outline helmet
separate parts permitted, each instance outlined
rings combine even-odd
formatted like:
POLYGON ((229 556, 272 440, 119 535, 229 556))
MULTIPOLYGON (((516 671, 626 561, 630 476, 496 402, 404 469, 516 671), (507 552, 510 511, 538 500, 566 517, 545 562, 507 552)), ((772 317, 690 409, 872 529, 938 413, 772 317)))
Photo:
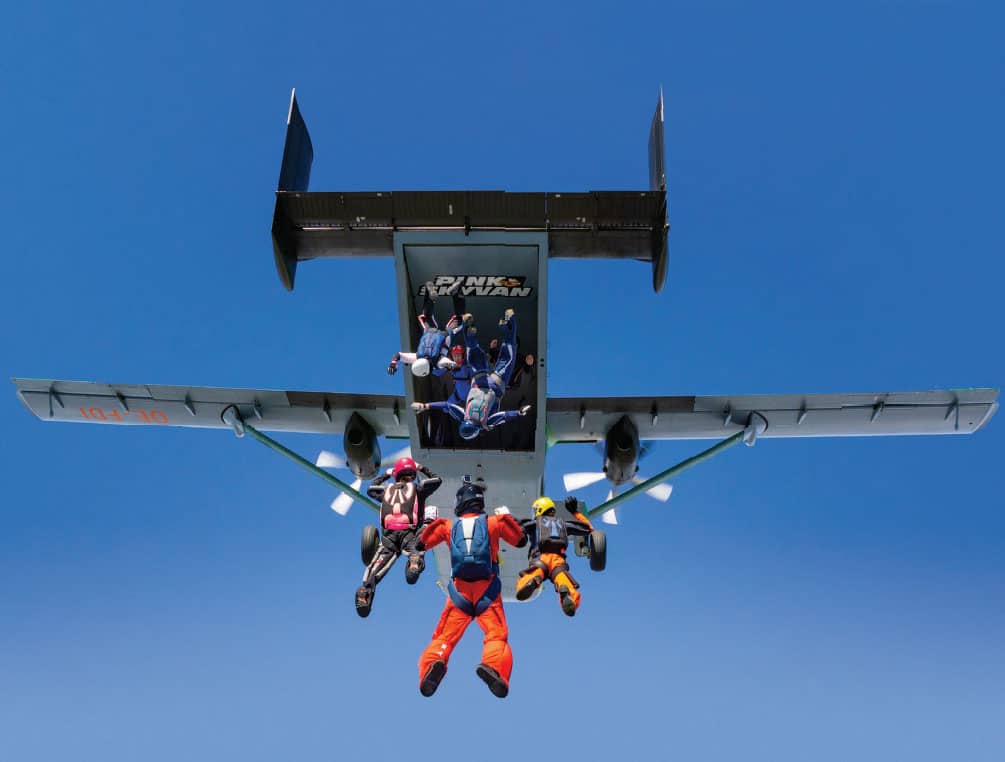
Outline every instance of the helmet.
POLYGON ((420 358, 411 363, 411 370, 413 374, 418 377, 423 377, 429 375, 430 371, 430 363, 428 359, 424 358, 420 358))
POLYGON ((455 514, 459 516, 465 513, 484 513, 484 491, 479 485, 469 482, 464 482, 456 493, 455 514))
POLYGON ((555 503, 550 497, 542 496, 533 502, 532 506, 535 518, 555 509, 555 503))
POLYGON ((477 437, 481 430, 481 427, 470 421, 466 420, 459 424, 459 433, 462 438, 466 440, 471 440, 477 437))
POLYGON ((416 462, 412 459, 408 457, 403 457, 396 461, 393 468, 393 475, 396 482, 400 476, 410 475, 414 478, 416 476, 418 469, 416 462))

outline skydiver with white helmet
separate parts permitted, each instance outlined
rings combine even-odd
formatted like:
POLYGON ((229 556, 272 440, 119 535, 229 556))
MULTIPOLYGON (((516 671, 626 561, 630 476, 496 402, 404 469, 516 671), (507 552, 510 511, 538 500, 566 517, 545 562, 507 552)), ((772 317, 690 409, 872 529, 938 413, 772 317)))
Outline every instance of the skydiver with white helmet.
POLYGON ((460 294, 461 280, 457 280, 444 293, 452 297, 453 305, 453 312, 444 330, 440 330, 434 314, 434 307, 436 299, 435 287, 432 282, 426 282, 424 289, 423 307, 417 318, 423 330, 416 352, 396 352, 388 364, 387 373, 392 376, 397 372, 398 362, 410 365, 414 376, 423 377, 432 373, 438 376, 449 370, 456 370, 463 362, 463 342, 454 341, 471 317, 465 314, 465 299, 460 294), (459 352, 450 353, 458 342, 462 348, 459 352))
POLYGON ((476 329, 465 320, 462 331, 467 351, 467 361, 471 374, 470 387, 463 407, 454 401, 421 403, 416 401, 411 405, 417 414, 432 409, 443 410, 459 422, 458 432, 463 439, 472 440, 481 434, 519 416, 525 416, 531 409, 531 405, 525 405, 516 410, 498 412, 498 407, 515 370, 517 325, 514 310, 508 308, 500 322, 502 333, 497 361, 490 368, 488 356, 478 341, 476 329))
POLYGON ((415 546, 423 526, 427 523, 425 501, 442 483, 441 478, 409 457, 397 459, 393 468, 373 479, 367 491, 369 496, 381 502, 380 517, 381 538, 373 557, 365 570, 362 583, 355 595, 356 612, 363 618, 369 615, 376 586, 390 570, 397 558, 404 553, 408 556, 405 574, 407 584, 414 584, 425 567, 424 552, 415 546), (391 476, 395 480, 390 484, 384 484, 391 476), (425 478, 418 481, 419 473, 425 478))

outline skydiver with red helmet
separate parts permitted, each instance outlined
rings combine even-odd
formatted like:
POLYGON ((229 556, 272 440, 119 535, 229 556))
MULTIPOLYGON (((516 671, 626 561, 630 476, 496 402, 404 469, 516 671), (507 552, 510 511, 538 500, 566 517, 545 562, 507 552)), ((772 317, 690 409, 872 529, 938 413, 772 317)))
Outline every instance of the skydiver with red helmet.
POLYGON ((593 529, 588 517, 579 510, 578 500, 570 495, 564 502, 566 510, 573 516, 573 520, 565 520, 557 516, 555 502, 544 495, 533 502, 533 517, 520 521, 530 541, 529 556, 529 567, 520 573, 516 587, 516 599, 522 601, 529 599, 536 589, 547 579, 551 580, 559 597, 559 602, 563 612, 570 617, 575 615, 581 600, 578 583, 571 577, 566 557, 569 536, 589 536, 593 529))
POLYGON ((429 645, 420 656, 419 665, 420 694, 427 697, 433 695, 445 674, 451 652, 471 622, 476 620, 485 634, 481 662, 475 671, 496 697, 503 698, 508 694, 512 665, 512 654, 508 641, 508 629, 502 602, 498 560, 500 539, 518 548, 526 544, 525 532, 505 508, 497 508, 494 516, 485 516, 484 487, 467 479, 456 493, 455 520, 437 518, 422 531, 418 547, 429 548, 446 542, 450 549, 452 570, 446 603, 429 645))
POLYGON ((373 480, 367 490, 369 496, 381 502, 380 517, 381 538, 376 551, 365 571, 362 582, 355 595, 355 608, 360 617, 366 617, 370 613, 376 586, 390 570, 397 558, 404 553, 408 556, 405 574, 407 584, 414 584, 425 567, 423 551, 416 546, 419 533, 426 522, 425 500, 442 484, 442 480, 425 466, 420 465, 409 457, 397 459, 393 467, 373 480), (386 481, 393 477, 393 483, 384 485, 386 481), (418 481, 419 473, 425 478, 418 481))
POLYGON ((496 362, 490 367, 488 357, 478 340, 474 326, 462 326, 467 353, 467 361, 471 374, 470 386, 463 407, 452 400, 441 402, 413 402, 412 406, 417 414, 432 409, 444 410, 459 423, 458 432, 463 439, 472 440, 481 434, 519 416, 525 416, 531 410, 531 405, 524 405, 517 410, 499 411, 498 407, 513 374, 516 364, 516 343, 517 323, 514 310, 508 308, 499 322, 503 333, 496 362))
POLYGON ((453 312, 444 330, 440 330, 434 314, 434 307, 437 295, 434 284, 430 281, 424 284, 423 307, 417 318, 423 330, 416 352, 396 352, 388 364, 387 373, 392 376, 396 373, 399 362, 410 365, 414 376, 423 377, 431 374, 439 376, 449 370, 453 370, 463 364, 449 351, 464 327, 466 318, 470 321, 470 316, 465 314, 465 300, 460 291, 462 281, 458 280, 443 292, 453 298, 453 312))

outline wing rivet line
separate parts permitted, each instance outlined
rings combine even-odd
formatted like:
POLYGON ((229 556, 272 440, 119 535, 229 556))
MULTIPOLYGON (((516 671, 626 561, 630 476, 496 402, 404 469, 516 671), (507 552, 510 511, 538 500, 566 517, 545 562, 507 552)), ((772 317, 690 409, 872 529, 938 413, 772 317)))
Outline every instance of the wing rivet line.
POLYGON ((191 400, 190 395, 186 394, 184 399, 183 404, 186 410, 194 417, 196 416, 196 410, 194 405, 191 400))
POLYGON ((322 414, 330 424, 332 422, 332 418, 330 404, 328 398, 326 397, 323 404, 322 409, 322 414))
POLYGON ((870 422, 873 423, 877 420, 885 407, 885 403, 882 401, 878 401, 873 407, 872 416, 871 414, 870 422))
POLYGON ((115 392, 115 396, 119 404, 124 412, 129 412, 129 408, 125 398, 120 392, 115 392))

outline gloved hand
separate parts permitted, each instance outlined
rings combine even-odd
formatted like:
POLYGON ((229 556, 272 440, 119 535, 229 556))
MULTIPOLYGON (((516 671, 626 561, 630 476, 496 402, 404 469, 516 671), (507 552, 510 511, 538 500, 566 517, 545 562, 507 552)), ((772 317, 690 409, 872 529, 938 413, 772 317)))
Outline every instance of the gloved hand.
POLYGON ((397 368, 397 361, 392 360, 388 365, 387 370, 387 374, 392 376, 396 374, 397 368))
POLYGON ((572 496, 567 496, 564 501, 565 508, 569 513, 574 515, 579 512, 578 501, 576 497, 572 496))
POLYGON ((426 548, 424 544, 421 539, 417 539, 413 547, 418 552, 423 552, 426 548))
POLYGON ((526 416, 532 408, 530 404, 522 406, 519 410, 519 416, 526 416))
POLYGON ((507 506, 499 506, 494 509, 494 513, 496 516, 505 515, 510 515, 510 512, 507 506))
POLYGON ((420 402, 412 402, 411 405, 412 409, 417 413, 423 412, 428 410, 428 404, 420 402))
POLYGON ((443 359, 438 363, 439 367, 452 371, 458 367, 457 363, 451 360, 447 359, 443 359))

